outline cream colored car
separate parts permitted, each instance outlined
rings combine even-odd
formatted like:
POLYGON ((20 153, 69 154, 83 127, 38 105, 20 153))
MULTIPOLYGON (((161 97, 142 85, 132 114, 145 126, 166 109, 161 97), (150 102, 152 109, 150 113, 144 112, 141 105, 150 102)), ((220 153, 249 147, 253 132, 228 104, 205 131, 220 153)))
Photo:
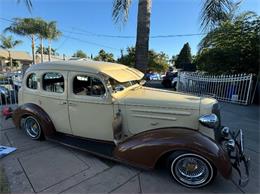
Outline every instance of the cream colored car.
POLYGON ((213 180, 217 171, 226 178, 230 177, 232 166, 230 156, 235 152, 240 158, 237 163, 244 161, 247 167, 247 160, 241 150, 243 150, 242 131, 235 137, 228 128, 220 126, 220 114, 218 102, 214 99, 197 97, 181 93, 145 87, 142 84, 143 73, 133 68, 118 64, 85 60, 71 60, 33 65, 25 73, 21 89, 19 91, 19 106, 13 113, 12 117, 17 127, 22 127, 32 139, 46 138, 67 145, 107 158, 143 168, 154 168, 159 161, 164 160, 169 167, 170 172, 177 182, 187 187, 203 187, 213 180))

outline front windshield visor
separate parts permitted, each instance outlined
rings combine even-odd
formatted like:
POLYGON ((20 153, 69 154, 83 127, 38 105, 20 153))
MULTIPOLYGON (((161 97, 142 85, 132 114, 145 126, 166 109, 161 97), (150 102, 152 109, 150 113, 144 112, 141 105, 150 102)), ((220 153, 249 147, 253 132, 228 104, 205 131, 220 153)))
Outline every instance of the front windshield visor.
POLYGON ((133 68, 127 67, 126 68, 118 69, 113 69, 103 70, 102 72, 110 77, 111 77, 117 81, 121 83, 127 82, 128 81, 141 80, 143 78, 144 74, 138 70, 133 68))

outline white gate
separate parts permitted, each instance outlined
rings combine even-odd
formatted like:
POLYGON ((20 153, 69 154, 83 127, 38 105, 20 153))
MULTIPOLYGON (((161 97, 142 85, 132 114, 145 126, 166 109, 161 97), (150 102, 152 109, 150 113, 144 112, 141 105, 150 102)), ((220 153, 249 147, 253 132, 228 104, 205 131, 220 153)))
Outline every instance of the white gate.
POLYGON ((253 75, 251 74, 247 74, 225 75, 206 75, 199 73, 179 72, 179 80, 177 88, 178 91, 192 94, 196 95, 209 97, 213 97, 220 101, 235 103, 239 104, 248 105, 250 101, 249 100, 251 92, 253 75))

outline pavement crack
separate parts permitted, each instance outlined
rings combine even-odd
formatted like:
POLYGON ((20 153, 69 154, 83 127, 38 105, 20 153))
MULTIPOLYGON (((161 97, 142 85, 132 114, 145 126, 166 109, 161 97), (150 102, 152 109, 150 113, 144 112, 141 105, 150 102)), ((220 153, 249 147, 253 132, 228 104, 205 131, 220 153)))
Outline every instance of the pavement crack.
POLYGON ((101 174, 106 171, 112 168, 110 168, 109 166, 109 168, 102 170, 104 171, 99 172, 92 176, 88 178, 83 180, 80 182, 65 189, 60 192, 59 193, 59 194, 63 193, 68 190, 82 183, 95 177, 100 174, 101 174))
POLYGON ((113 193, 113 192, 121 187, 130 181, 137 176, 138 176, 139 173, 135 174, 135 175, 131 177, 127 180, 115 188, 108 192, 108 194, 113 193))
POLYGON ((83 172, 89 169, 89 167, 87 168, 82 170, 68 177, 63 179, 58 182, 47 187, 39 191, 38 193, 40 193, 52 187, 65 181, 83 172))
POLYGON ((11 147, 12 146, 13 146, 6 132, 4 134, 7 140, 11 147))
POLYGON ((141 176, 142 170, 138 175, 139 189, 139 193, 141 193, 142 195, 143 192, 141 184, 141 176))
POLYGON ((22 165, 22 164, 19 159, 18 157, 17 160, 21 167, 27 179, 31 186, 31 188, 32 188, 34 193, 36 193, 36 192, 27 174, 23 166, 22 165))

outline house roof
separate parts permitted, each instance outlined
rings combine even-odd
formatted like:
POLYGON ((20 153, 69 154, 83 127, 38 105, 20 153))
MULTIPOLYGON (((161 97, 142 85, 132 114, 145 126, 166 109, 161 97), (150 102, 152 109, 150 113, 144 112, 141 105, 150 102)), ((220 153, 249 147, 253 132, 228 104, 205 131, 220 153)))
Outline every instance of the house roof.
MULTIPOLYGON (((11 55, 12 59, 17 60, 21 60, 32 61, 32 57, 29 54, 29 53, 22 51, 11 51, 11 55)), ((9 58, 9 54, 7 50, 0 49, 0 58, 4 58, 7 59, 9 58)))
MULTIPOLYGON (((62 56, 55 55, 51 55, 51 61, 59 61, 64 60, 64 57, 62 56)), ((36 56, 36 63, 41 63, 41 54, 37 53, 35 56, 36 56)), ((47 62, 49 61, 48 59, 48 55, 44 54, 43 55, 43 62, 47 62)), ((65 55, 65 60, 67 60, 70 58, 66 56, 65 55)))
POLYGON ((70 71, 85 72, 97 74, 98 73, 102 73, 107 75, 111 77, 120 82, 124 82, 132 80, 139 80, 143 78, 143 73, 138 70, 121 64, 105 62, 89 60, 69 60, 65 61, 61 61, 47 62, 39 64, 32 65, 28 70, 29 71, 42 70, 61 70, 70 71))

